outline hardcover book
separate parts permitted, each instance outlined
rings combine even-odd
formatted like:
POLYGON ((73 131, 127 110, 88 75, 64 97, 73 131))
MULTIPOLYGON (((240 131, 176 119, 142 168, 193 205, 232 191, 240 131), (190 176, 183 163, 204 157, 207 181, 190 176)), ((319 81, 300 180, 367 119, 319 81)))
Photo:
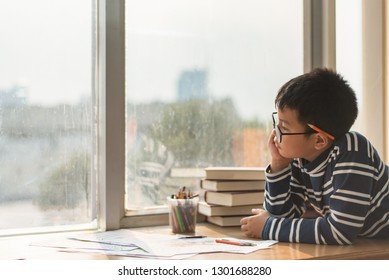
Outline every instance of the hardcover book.
POLYGON ((225 216, 244 215, 249 216, 247 215, 252 215, 251 209, 255 208, 259 208, 263 207, 259 204, 254 205, 232 206, 224 206, 212 204, 209 204, 204 201, 200 201, 198 205, 198 212, 206 216, 225 216))
POLYGON ((204 201, 210 204, 214 204, 228 206, 256 205, 264 203, 264 191, 257 191, 235 192, 221 192, 205 191, 204 197, 204 201))
POLYGON ((221 191, 219 192, 228 191, 244 191, 263 190, 265 189, 265 185, 266 181, 264 180, 208 180, 205 179, 201 180, 201 188, 212 191, 221 191))
POLYGON ((240 226, 240 220, 247 216, 211 216, 206 218, 209 223, 212 223, 221 226, 240 226))
POLYGON ((265 180, 265 167, 208 167, 204 169, 205 171, 205 179, 210 180, 265 180))

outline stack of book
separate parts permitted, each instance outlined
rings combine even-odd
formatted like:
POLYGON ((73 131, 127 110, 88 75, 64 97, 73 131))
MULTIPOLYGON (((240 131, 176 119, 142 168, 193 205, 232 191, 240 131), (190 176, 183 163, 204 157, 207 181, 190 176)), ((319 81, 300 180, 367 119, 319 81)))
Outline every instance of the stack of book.
POLYGON ((208 222, 222 226, 239 226, 242 218, 251 215, 251 209, 256 208, 261 208, 264 200, 265 172, 265 168, 243 167, 210 167, 205 169, 205 176, 201 181, 201 200, 198 207, 198 212, 206 216, 208 222))

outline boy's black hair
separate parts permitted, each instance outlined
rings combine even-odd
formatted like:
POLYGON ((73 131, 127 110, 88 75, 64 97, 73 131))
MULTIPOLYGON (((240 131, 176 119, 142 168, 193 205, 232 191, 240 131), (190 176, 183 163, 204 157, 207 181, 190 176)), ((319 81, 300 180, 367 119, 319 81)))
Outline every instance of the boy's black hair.
POLYGON ((275 101, 276 107, 281 109, 288 108, 297 111, 298 115, 299 121, 303 123, 310 123, 314 125, 337 138, 349 131, 355 120, 358 114, 358 107, 355 93, 342 76, 332 70, 324 68, 317 68, 308 73, 302 75, 292 79, 282 86, 277 95, 275 101))

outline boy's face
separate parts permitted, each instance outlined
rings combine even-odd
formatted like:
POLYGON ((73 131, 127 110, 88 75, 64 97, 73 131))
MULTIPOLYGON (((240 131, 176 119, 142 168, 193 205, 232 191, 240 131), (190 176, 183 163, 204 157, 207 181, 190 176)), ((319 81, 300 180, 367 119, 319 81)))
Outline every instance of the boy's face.
MULTIPOLYGON (((314 160, 323 150, 317 144, 318 139, 315 133, 311 134, 283 135, 282 136, 281 144, 276 136, 274 139, 275 146, 282 157, 291 159, 296 158, 303 158, 310 161, 314 160)), ((277 124, 281 133, 303 133, 307 131, 307 125, 303 123, 299 122, 298 117, 297 111, 287 108, 278 110, 278 122, 277 124)))

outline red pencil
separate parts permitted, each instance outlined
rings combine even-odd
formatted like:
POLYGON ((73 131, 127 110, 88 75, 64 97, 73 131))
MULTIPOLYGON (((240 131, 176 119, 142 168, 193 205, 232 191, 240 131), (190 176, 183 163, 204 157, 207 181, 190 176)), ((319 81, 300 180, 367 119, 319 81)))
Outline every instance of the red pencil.
POLYGON ((229 245, 244 246, 256 246, 256 244, 254 243, 252 243, 244 241, 234 241, 226 239, 218 239, 214 240, 218 243, 229 244, 229 245))

